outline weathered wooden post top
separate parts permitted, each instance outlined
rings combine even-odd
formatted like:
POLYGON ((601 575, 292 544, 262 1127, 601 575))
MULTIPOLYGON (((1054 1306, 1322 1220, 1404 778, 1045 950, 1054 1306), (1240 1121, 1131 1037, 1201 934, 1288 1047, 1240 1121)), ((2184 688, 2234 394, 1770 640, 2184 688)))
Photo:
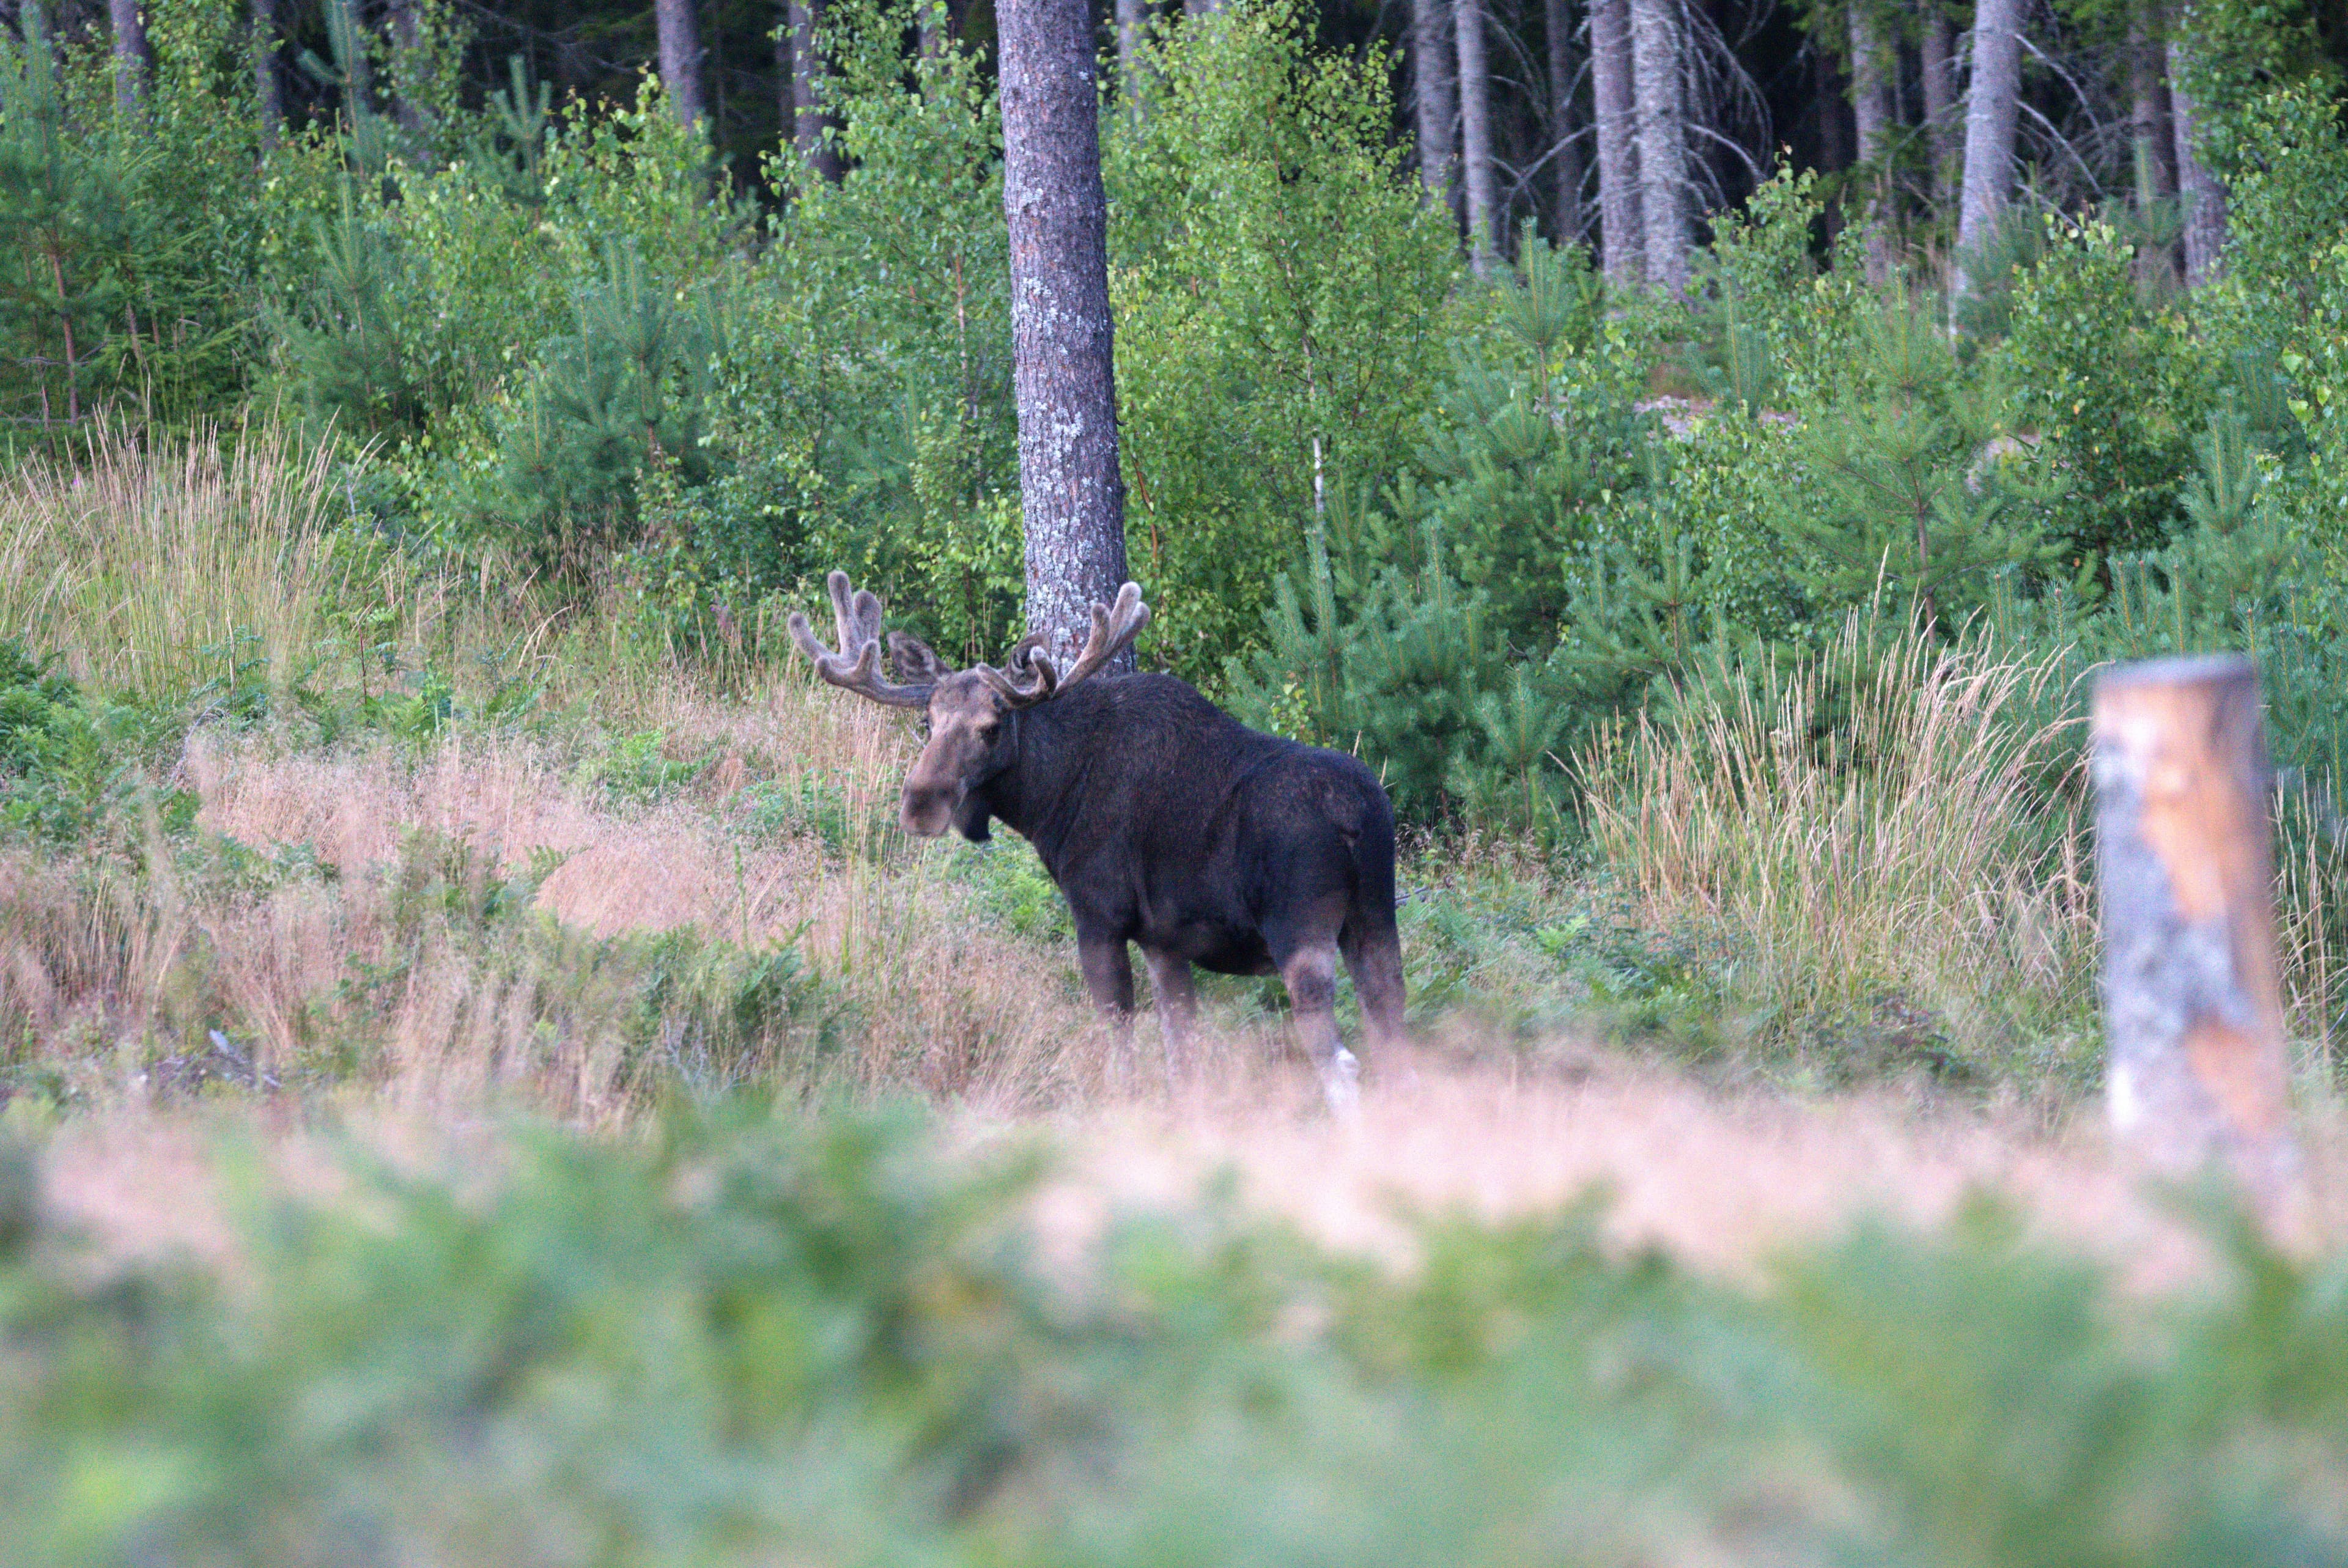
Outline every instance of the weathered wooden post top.
POLYGON ((2180 1174, 2221 1160, 2269 1212, 2286 1203, 2296 1184, 2297 1161, 2288 1122, 2289 1067, 2278 979, 2268 806, 2271 783, 2256 669, 2249 658, 2229 654, 2120 664, 2098 679, 2093 705, 2092 755, 2104 951, 2104 997, 2109 1050, 2107 1100, 2116 1134, 2159 1169, 2180 1174))

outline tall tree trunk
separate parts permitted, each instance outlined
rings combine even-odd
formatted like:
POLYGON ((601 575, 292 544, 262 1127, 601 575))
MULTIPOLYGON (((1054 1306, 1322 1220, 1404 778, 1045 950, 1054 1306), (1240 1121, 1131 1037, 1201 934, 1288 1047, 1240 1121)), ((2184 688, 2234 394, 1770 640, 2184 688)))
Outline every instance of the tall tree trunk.
POLYGON ((1589 10, 1601 228, 1603 267, 1608 279, 1618 285, 1634 284, 1643 275, 1645 248, 1639 184, 1630 0, 1591 0, 1589 10))
POLYGON ((816 38, 822 0, 788 0, 788 14, 791 57, 789 118, 795 149, 811 178, 836 183, 842 174, 837 151, 824 133, 829 119, 821 107, 820 83, 825 70, 816 38))
POLYGON ((276 23, 276 0, 252 0, 252 46, 261 146, 265 149, 273 149, 278 143, 283 121, 283 100, 277 57, 279 43, 276 23))
POLYGON ((998 0, 1000 97, 1004 130, 1004 199, 1009 232, 1014 362, 1029 629, 1063 660, 1074 656, 1090 626, 1089 606, 1111 601, 1127 576, 1123 489, 1118 461, 1112 322, 1107 286, 1106 198, 1099 156, 1096 70, 1089 0, 998 0))
POLYGON ((2190 46, 2180 32, 2188 20, 2181 16, 2166 49, 2174 138, 2178 189, 2182 212, 2182 236, 2187 283, 2197 288, 2217 276, 2228 230, 2225 188, 2199 157, 2199 114, 2188 89, 2190 46))
POLYGON ((2003 207, 2013 156, 2018 109, 2021 8, 2019 0, 1977 0, 1971 79, 1967 98, 1966 128, 1954 295, 1961 299, 1968 293, 1982 249, 1991 241, 2003 207))
POLYGON ((1893 267, 1893 249, 1887 197, 1888 171, 1884 166, 1892 119, 1891 87, 1893 60, 1862 0, 1855 0, 1849 11, 1850 67, 1853 108, 1859 162, 1868 169, 1863 203, 1865 272, 1869 283, 1880 286, 1890 279, 1893 267))
POLYGON ((1116 0, 1115 11, 1117 26, 1119 97, 1136 116, 1140 110, 1141 51, 1146 38, 1148 14, 1147 0, 1116 0))
POLYGON ((396 121, 411 138, 420 137, 426 128, 426 117, 417 97, 424 67, 423 30, 418 0, 389 0, 386 10, 392 51, 393 110, 396 121))
POLYGON ((1468 249, 1472 266, 1478 276, 1489 275, 1494 251, 1495 190, 1485 26, 1481 0, 1452 0, 1458 71, 1461 136, 1467 203, 1468 249))
POLYGON ((1953 26, 1937 0, 1926 0, 1920 35, 1920 64, 1928 146, 1931 160, 1931 188, 1936 206, 1944 211, 1950 203, 1962 149, 1957 125, 1958 98, 1953 26))
POLYGON ((697 125, 705 116, 702 77, 702 50, 694 0, 654 0, 660 74, 678 119, 685 125, 697 125))
POLYGON ((1456 63, 1449 36, 1449 8, 1446 0, 1412 0, 1411 60, 1415 128, 1422 183, 1437 203, 1447 205, 1457 171, 1454 130, 1458 109, 1454 92, 1456 63))
POLYGON ((1632 0, 1631 11, 1642 216, 1645 240, 1647 281, 1679 298, 1684 295, 1687 272, 1686 167, 1679 0, 1632 0))
POLYGON ((136 109, 144 100, 148 77, 152 66, 152 53, 138 0, 109 0, 118 107, 126 111, 136 109))
MULTIPOLYGON (((2140 220, 2148 225, 2175 201, 2178 184, 2175 137, 2163 46, 2151 40, 2140 16, 2131 22, 2128 44, 2136 203, 2140 220)), ((2173 285, 2180 281, 2175 242, 2151 243, 2148 235, 2140 261, 2140 273, 2146 282, 2173 285)))
POLYGON ((1584 169, 1581 149, 1573 140, 1573 89, 1576 69, 1573 22, 1569 0, 1545 0, 1550 98, 1549 133, 1556 190, 1552 233, 1559 243, 1564 243, 1584 233, 1581 196, 1584 169))
POLYGON ((1217 13, 1224 8, 1223 0, 1184 0, 1183 8, 1186 15, 1196 17, 1217 13))
MULTIPOLYGON (((941 0, 928 0, 920 8, 917 19, 917 39, 920 56, 923 61, 934 61, 942 56, 951 24, 950 15, 941 0)), ((1132 0, 1120 0, 1120 4, 1132 3, 1132 0)))

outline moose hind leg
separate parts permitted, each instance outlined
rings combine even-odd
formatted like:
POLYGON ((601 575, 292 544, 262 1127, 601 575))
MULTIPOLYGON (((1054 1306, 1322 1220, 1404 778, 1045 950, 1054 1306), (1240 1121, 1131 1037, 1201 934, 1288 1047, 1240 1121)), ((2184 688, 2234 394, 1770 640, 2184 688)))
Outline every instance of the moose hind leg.
POLYGON ((1177 1084, 1183 1065, 1190 1059, 1196 1013, 1196 994, 1189 960, 1173 954, 1143 948, 1155 999, 1162 1041, 1167 1087, 1170 1091, 1177 1084))
POLYGON ((1293 1020, 1300 1040, 1319 1075, 1325 1098, 1333 1112, 1350 1117, 1357 1108, 1359 1061, 1344 1046, 1334 1019, 1336 950, 1326 941, 1297 949, 1282 962, 1281 972, 1292 1003, 1293 1020))
POLYGON ((1402 1044, 1405 1037, 1406 990, 1398 933, 1390 917, 1382 923, 1350 919, 1340 932, 1339 942, 1346 968, 1353 979, 1363 1020, 1365 1042, 1375 1062, 1387 1048, 1402 1044))

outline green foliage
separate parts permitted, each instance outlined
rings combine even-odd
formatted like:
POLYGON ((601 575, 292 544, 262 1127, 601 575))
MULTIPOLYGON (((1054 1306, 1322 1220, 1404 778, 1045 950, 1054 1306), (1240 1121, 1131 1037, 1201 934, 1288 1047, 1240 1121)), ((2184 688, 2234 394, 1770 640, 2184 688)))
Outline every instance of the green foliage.
POLYGON ((609 1144, 526 1130, 489 1183, 410 1175, 352 1155, 348 1203, 260 1205, 241 1231, 236 1276, 129 1264, 97 1271, 37 1220, 33 1162, 0 1147, 0 1497, 17 1559, 66 1565, 157 1557, 274 1564, 350 1558, 636 1563, 791 1559, 999 1564, 1299 1563, 1504 1564, 1558 1558, 1626 1566, 1691 1549, 1715 1562, 2176 1564, 2330 1562, 2346 1546, 2335 1507, 2348 1393, 2339 1262, 2299 1262, 2224 1220, 2208 1227, 2224 1273, 2207 1300, 2147 1308, 2085 1265, 2028 1247, 2010 1218, 1976 1207, 1937 1235, 1870 1227, 1835 1248, 1797 1250, 1750 1295, 1610 1243, 1597 1203, 1497 1225, 1437 1215, 1413 1223, 1416 1267, 1387 1273, 1214 1206, 1124 1224, 1082 1262, 1043 1264, 1026 1218, 1044 1163, 1026 1149, 948 1163, 932 1123, 898 1108, 774 1120, 731 1109, 609 1144))
POLYGON ((23 41, 0 40, 0 98, 8 108, 0 120, 0 364, 6 368, 0 400, 11 423, 43 433, 75 426, 138 379, 138 335, 116 330, 151 301, 148 277, 164 264, 175 241, 156 225, 151 207, 133 198, 151 150, 122 126, 76 124, 57 79, 59 64, 38 6, 27 8, 23 41))
MULTIPOLYGON (((1305 13, 1281 0, 1195 19, 1160 37, 1149 50, 1152 113, 1117 124, 1103 152, 1111 206, 1111 292, 1117 319, 1121 454, 1128 492, 1128 549, 1162 619, 1151 647, 1178 671, 1199 675, 1251 638, 1282 572, 1299 563, 1307 520, 1324 521, 1344 487, 1385 478, 1436 392, 1457 251, 1448 220, 1428 209, 1389 128, 1393 108, 1383 53, 1360 60, 1311 51, 1305 13)), ((1397 562, 1415 549, 1406 528, 1397 562)))
POLYGON ((1817 414, 1803 435, 1802 456, 1816 485, 1782 496, 1786 536, 1803 552, 1811 598, 1821 606, 1849 606, 1886 590, 1931 622, 1954 627, 1987 598, 1987 573, 2003 566, 2041 572, 2060 559, 2061 548, 2045 538, 2044 507, 2057 489, 2029 444, 2010 435, 1997 390, 1966 383, 1945 334, 1911 301, 1892 297, 1865 320, 1859 360, 1836 405, 1817 414))
POLYGON ((1356 582, 1371 579, 1377 564, 1403 564, 1429 524, 1439 528, 1458 577, 1488 598, 1498 624, 1510 635, 1535 643, 1554 640, 1566 608, 1567 562, 1644 477, 1638 451, 1653 436, 1653 423, 1632 411, 1643 352, 1651 346, 1637 323, 1609 315, 1603 288, 1581 251, 1558 251, 1527 235, 1515 275, 1493 292, 1487 326, 1459 347, 1453 379, 1437 396, 1416 455, 1426 486, 1406 475, 1394 492, 1392 512, 1374 512, 1337 537, 1336 550, 1356 582))
POLYGON ((726 337, 723 306, 706 292, 685 307, 654 280, 633 243, 608 241, 600 275, 581 287, 574 298, 575 329, 541 350, 539 372, 499 435, 502 490, 498 519, 527 558, 576 579, 635 540, 638 477, 648 466, 670 469, 680 487, 706 480, 710 463, 701 445, 703 413, 726 337))
POLYGON ((2137 302, 2131 248, 2110 224, 2070 222, 2049 216, 2037 260, 2016 276, 2007 300, 2007 334, 1989 355, 1983 373, 2013 392, 2005 418, 2041 439, 2040 455, 2067 483, 2047 504, 2047 524, 2074 575, 2102 554, 2156 547, 2164 542, 2178 502, 2178 481, 2190 466, 2190 437, 2211 397, 2205 353, 2176 313, 2149 314, 2137 302))
POLYGON ((1316 534, 1310 542, 1309 611, 1290 578, 1282 577, 1265 621, 1264 650, 1225 665, 1232 708, 1244 721, 1372 759, 1400 814, 1425 823, 1473 818, 1545 840, 1559 832, 1562 772, 1558 757, 1569 713, 1560 705, 1560 678, 1555 665, 1535 663, 1511 643, 1485 591, 1463 586, 1452 573, 1439 524, 1426 526, 1421 570, 1415 578, 1388 567, 1347 619, 1340 614, 1326 548, 1316 534))

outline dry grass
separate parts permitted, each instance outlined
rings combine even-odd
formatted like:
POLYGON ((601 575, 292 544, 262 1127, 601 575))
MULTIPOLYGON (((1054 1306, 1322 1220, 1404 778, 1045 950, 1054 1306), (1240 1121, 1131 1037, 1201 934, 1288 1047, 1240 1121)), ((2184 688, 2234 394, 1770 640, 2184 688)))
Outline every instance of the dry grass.
POLYGON ((1112 1070, 1106 1035, 1078 999, 1066 954, 1002 934, 980 911, 966 846, 911 845, 887 826, 909 738, 902 723, 854 700, 786 682, 747 707, 654 692, 640 712, 659 722, 675 756, 711 759, 695 777, 649 805, 613 797, 564 743, 517 734, 458 734, 420 751, 386 744, 321 753, 197 730, 175 774, 200 800, 194 850, 151 841, 133 861, 103 854, 0 856, 0 1020, 67 1076, 73 1097, 101 1104, 241 1073, 285 1084, 354 1076, 409 1104, 480 1105, 503 1095, 591 1124, 622 1116, 685 1079, 712 1088, 771 1074, 787 1083, 897 1087, 1028 1108, 1088 1092, 1112 1070), (804 964, 791 1015, 716 1053, 700 1039, 778 952, 804 964), (835 804, 836 822, 758 815, 784 783, 835 804), (530 913, 499 908, 517 890, 530 896, 530 913), (218 1030, 238 1057, 211 1049, 218 1030))
POLYGON ((355 563, 345 542, 325 526, 340 505, 328 453, 297 451, 282 432, 264 427, 231 443, 211 431, 170 452, 149 452, 118 428, 96 434, 87 462, 67 467, 36 459, 0 481, 0 637, 18 639, 36 652, 60 654, 74 677, 107 691, 152 701, 178 697, 211 682, 236 681, 240 663, 259 657, 274 671, 294 671, 326 640, 328 610, 347 592, 355 563))
MULTIPOLYGON (((1928 1230, 1984 1195, 2010 1205, 2040 1245, 2097 1260, 2137 1293, 2168 1294, 2207 1277, 2208 1237, 2181 1207, 2117 1161, 2094 1115, 2050 1131, 2027 1119, 1964 1110, 1924 1112, 1896 1098, 1854 1095, 1828 1101, 1720 1091, 1592 1051, 1579 1080, 1523 1082, 1476 1072, 1428 1071, 1369 1091, 1357 1127, 1319 1114, 1308 1076, 1259 1067, 1169 1101, 1108 1098, 1032 1116, 965 1106, 940 1124, 952 1148, 973 1153, 1042 1133, 1062 1154, 1033 1212, 1046 1255, 1073 1266, 1113 1222, 1148 1214, 1194 1221, 1208 1193, 1226 1184, 1245 1212, 1279 1218, 1320 1243, 1394 1267, 1414 1262, 1416 1217, 1463 1216, 1487 1224, 1550 1213, 1593 1192, 1606 1194, 1608 1237, 1625 1252, 1653 1247, 1713 1277, 1754 1285, 1776 1258, 1876 1218, 1928 1230)), ((324 1117, 286 1117, 265 1109, 120 1110, 68 1122, 46 1142, 47 1191, 57 1218, 89 1233, 113 1255, 233 1255, 232 1174, 257 1155, 275 1184, 315 1198, 335 1194, 350 1147, 474 1184, 500 1167, 501 1125, 370 1098, 324 1117)), ((2348 1245, 2348 1129, 2329 1116, 2304 1126, 2319 1211, 2304 1244, 2328 1253, 2348 1245)))
POLYGON ((2047 821, 2034 805, 2032 780, 2055 749, 2058 730, 2023 721, 2029 698, 2056 673, 2057 661, 2002 661, 1974 643, 1950 646, 1855 615, 1829 648, 1787 666, 1726 671, 1667 717, 1644 716, 1603 736, 1582 763, 1594 840, 1635 891, 1644 919, 1661 929, 1698 930, 1731 953, 1743 1001, 1785 1033, 1807 1020, 1893 1005, 1923 1009, 1966 1052, 2003 1050, 2021 1016, 2043 1024, 2089 1016, 2093 917, 2083 878, 2084 835, 2075 821, 2047 821))

